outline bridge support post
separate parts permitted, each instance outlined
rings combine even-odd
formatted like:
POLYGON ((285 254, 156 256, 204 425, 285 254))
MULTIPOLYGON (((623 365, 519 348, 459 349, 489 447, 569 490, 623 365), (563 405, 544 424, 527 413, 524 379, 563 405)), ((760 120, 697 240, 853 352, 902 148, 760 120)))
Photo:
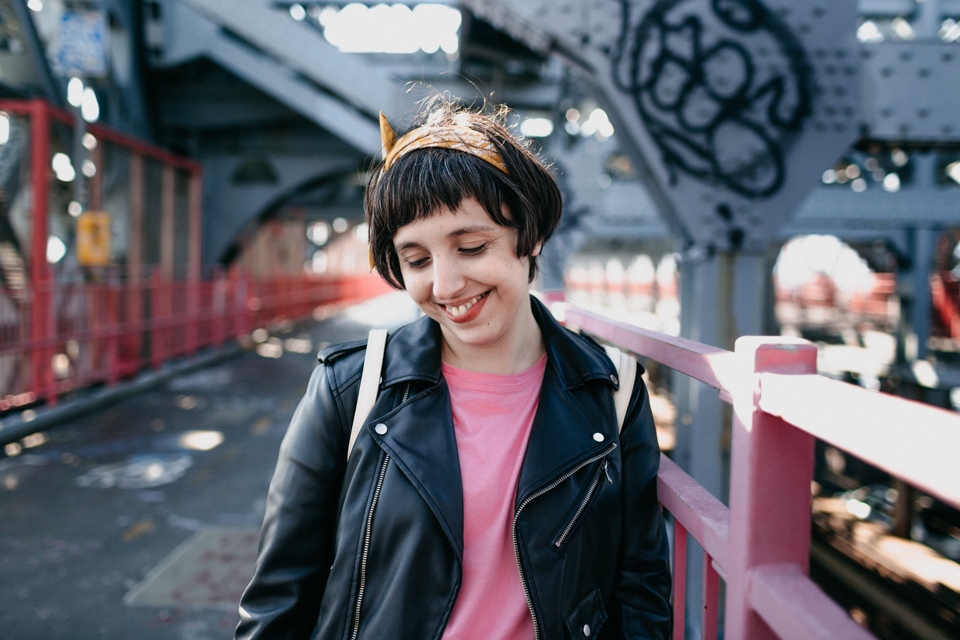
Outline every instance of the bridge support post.
POLYGON ((925 360, 928 355, 927 341, 930 336, 932 301, 930 274, 935 268, 935 258, 937 242, 940 231, 931 227, 907 228, 908 247, 912 264, 907 272, 901 275, 902 283, 899 287, 901 298, 901 326, 899 334, 901 343, 899 350, 908 365, 915 360, 925 360))
MULTIPOLYGON (((736 355, 742 366, 742 387, 733 393, 732 447, 730 489, 730 522, 725 619, 725 637, 731 640, 773 640, 777 637, 751 605, 751 579, 755 571, 766 565, 793 565, 806 575, 809 570, 811 483, 814 449, 814 437, 758 409, 759 385, 758 373, 815 374, 817 350, 814 345, 804 340, 774 337, 741 337, 736 342, 736 355)), ((798 403, 817 402, 816 398, 796 397, 798 403)))
MULTIPOLYGON (((769 278, 765 256, 740 253, 718 253, 681 262, 680 296, 681 300, 681 337, 732 351, 737 335, 763 333, 765 278, 769 278)), ((677 430, 676 462, 696 481, 722 502, 727 502, 729 465, 728 461, 730 416, 728 406, 718 397, 716 389, 689 376, 677 374, 675 380, 678 419, 677 430)), ((688 547, 687 563, 686 626, 688 639, 699 639, 703 592, 704 558, 702 547, 692 540, 688 547)))

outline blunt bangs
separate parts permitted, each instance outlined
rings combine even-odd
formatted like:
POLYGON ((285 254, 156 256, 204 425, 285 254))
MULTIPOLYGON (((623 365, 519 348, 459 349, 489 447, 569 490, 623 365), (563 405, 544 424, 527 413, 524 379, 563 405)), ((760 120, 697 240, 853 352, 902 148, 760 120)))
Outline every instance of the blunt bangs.
POLYGON ((372 171, 364 202, 371 254, 376 269, 389 285, 399 289, 404 288, 400 265, 393 243, 396 232, 403 226, 445 211, 456 211, 465 200, 475 199, 497 225, 518 229, 517 258, 529 257, 531 282, 537 273, 536 257, 532 255, 538 243, 546 243, 559 221, 562 206, 560 193, 554 178, 529 150, 491 116, 455 110, 446 104, 427 114, 425 122, 431 126, 467 126, 482 133, 493 143, 510 172, 505 173, 482 159, 460 150, 433 147, 418 149, 401 157, 385 172, 381 163, 372 171))

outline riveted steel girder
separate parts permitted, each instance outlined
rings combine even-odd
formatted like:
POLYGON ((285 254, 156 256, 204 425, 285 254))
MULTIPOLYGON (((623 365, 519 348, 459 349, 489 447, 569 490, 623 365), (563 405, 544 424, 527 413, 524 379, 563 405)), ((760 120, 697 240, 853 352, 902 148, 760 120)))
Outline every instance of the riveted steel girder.
POLYGON ((616 127, 618 138, 639 166, 657 206, 674 233, 696 244, 724 250, 759 250, 789 218, 823 173, 857 137, 860 118, 859 50, 855 35, 858 12, 856 0, 814 1, 800 4, 786 0, 577 0, 524 0, 508 3, 495 0, 466 0, 466 4, 478 15, 539 52, 557 52, 579 69, 616 127))
POLYGON ((861 53, 863 64, 864 95, 863 135, 869 138, 903 142, 960 143, 960 65, 960 48, 955 44, 932 40, 899 42, 863 43, 861 53))
POLYGON ((381 151, 377 115, 380 110, 389 115, 406 114, 414 105, 403 92, 401 84, 376 67, 370 66, 357 56, 342 53, 327 42, 311 27, 293 20, 266 0, 167 0, 165 7, 163 64, 172 65, 205 55, 251 84, 297 111, 367 154, 374 155, 381 151))

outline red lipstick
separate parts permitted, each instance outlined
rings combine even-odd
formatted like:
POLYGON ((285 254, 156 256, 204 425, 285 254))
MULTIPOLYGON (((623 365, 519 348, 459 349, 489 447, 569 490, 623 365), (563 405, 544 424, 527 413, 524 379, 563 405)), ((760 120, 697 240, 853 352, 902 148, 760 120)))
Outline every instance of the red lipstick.
POLYGON ((488 291, 468 310, 461 316, 452 316, 442 304, 444 311, 450 321, 459 324, 461 324, 469 322, 475 319, 481 312, 488 297, 488 291))

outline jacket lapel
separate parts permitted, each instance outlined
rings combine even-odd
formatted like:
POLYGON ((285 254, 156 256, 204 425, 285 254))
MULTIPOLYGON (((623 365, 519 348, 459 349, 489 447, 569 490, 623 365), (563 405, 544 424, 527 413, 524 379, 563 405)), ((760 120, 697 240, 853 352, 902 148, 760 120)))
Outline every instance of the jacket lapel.
POLYGON ((598 453, 617 440, 617 427, 613 406, 612 393, 616 386, 615 370, 600 347, 574 335, 556 321, 547 309, 535 298, 531 298, 532 309, 542 333, 548 360, 538 406, 518 485, 516 501, 518 505, 529 495, 561 476, 580 462, 598 453), (586 405, 577 396, 588 387, 609 390, 610 402, 586 392, 586 405))
POLYGON ((366 426, 370 434, 390 455, 423 497, 440 522, 458 555, 462 558, 463 548, 463 502, 460 466, 448 390, 445 381, 441 380, 437 386, 426 391, 387 414, 371 420, 366 426), (386 424, 387 430, 380 434, 375 427, 379 424, 386 424))
POLYGON ((538 409, 534 421, 517 488, 516 502, 518 506, 527 496, 546 486, 582 461, 603 450, 615 441, 616 423, 614 417, 612 433, 610 427, 610 420, 604 420, 604 416, 590 415, 577 400, 574 393, 561 384, 554 367, 548 364, 540 394, 538 409), (598 442, 594 436, 598 432, 603 438, 598 442))

